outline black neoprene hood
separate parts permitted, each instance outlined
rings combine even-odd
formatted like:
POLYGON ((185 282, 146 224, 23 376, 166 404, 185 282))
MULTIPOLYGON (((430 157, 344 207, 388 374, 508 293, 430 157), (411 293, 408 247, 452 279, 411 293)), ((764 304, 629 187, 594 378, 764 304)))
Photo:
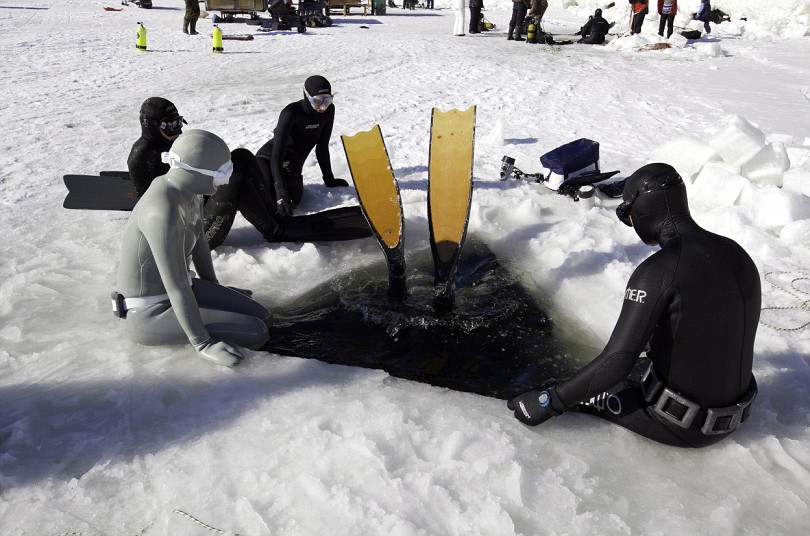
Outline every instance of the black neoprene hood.
MULTIPOLYGON (((161 134, 160 129, 160 123, 163 121, 172 121, 181 117, 175 105, 170 101, 161 97, 150 97, 143 102, 140 111, 140 122, 142 130, 142 136, 148 140, 165 144, 166 141, 161 134)), ((169 146, 172 143, 168 142, 169 146)))
POLYGON ((308 77, 303 87, 310 96, 323 95, 331 95, 331 84, 325 77, 318 75, 308 77))
POLYGON ((623 191, 623 202, 631 203, 630 212, 634 228, 641 239, 648 245, 660 244, 692 227, 694 223, 689 212, 686 188, 680 176, 671 165, 663 163, 652 163, 641 167, 626 180, 623 191))

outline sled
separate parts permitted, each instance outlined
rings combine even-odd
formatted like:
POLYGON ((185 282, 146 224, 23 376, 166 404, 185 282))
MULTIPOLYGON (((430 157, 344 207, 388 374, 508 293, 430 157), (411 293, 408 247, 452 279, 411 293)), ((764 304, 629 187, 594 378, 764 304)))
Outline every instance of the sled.
POLYGON ((206 11, 219 11, 223 19, 227 22, 233 21, 235 15, 240 14, 248 15, 253 19, 258 18, 258 13, 264 12, 268 10, 268 0, 205 0, 204 4, 206 11))

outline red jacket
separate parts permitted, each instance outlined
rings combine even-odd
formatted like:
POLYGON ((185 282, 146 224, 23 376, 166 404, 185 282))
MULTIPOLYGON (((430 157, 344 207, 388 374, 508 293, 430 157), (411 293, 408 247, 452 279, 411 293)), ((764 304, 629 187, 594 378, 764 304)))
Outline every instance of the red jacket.
POLYGON ((632 10, 635 15, 647 8, 648 4, 648 0, 628 0, 632 5, 632 10))
POLYGON ((677 0, 658 0, 658 14, 673 14, 673 15, 677 13, 677 0))

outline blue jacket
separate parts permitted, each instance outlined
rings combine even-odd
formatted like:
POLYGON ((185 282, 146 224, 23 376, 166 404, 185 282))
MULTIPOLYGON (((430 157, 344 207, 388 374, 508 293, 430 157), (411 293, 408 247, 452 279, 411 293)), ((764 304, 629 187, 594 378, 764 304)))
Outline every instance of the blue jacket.
POLYGON ((710 0, 702 0, 701 5, 696 15, 696 19, 704 22, 710 19, 712 9, 711 5, 710 0))

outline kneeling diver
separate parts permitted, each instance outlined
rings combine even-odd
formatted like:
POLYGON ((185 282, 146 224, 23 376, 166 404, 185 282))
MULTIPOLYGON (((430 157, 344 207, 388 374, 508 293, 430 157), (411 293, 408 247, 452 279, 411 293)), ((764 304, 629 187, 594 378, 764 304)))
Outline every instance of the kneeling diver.
POLYGON ((249 297, 250 291, 239 291, 218 283, 203 228, 203 196, 215 194, 218 186, 227 184, 233 169, 230 151, 224 141, 212 133, 201 130, 191 130, 177 137, 167 155, 169 171, 153 180, 133 210, 124 232, 118 276, 118 291, 113 293, 114 309, 123 322, 125 337, 134 342, 147 345, 173 345, 191 343, 202 358, 228 367, 237 365, 244 356, 236 345, 259 350, 268 340, 272 317, 267 309, 249 297), (196 274, 189 269, 190 262, 194 263, 196 274))
POLYGON ((591 16, 584 26, 577 33, 583 37, 577 43, 588 44, 602 44, 605 42, 605 38, 610 28, 610 24, 602 16, 602 9, 596 9, 593 16, 591 16))
POLYGON ((633 227, 644 243, 662 248, 640 264, 629 279, 619 319, 604 350, 569 380, 520 395, 507 403, 517 419, 534 426, 568 410, 594 414, 660 443, 682 447, 704 447, 728 437, 747 418, 758 389, 752 371, 754 341, 760 313, 761 293, 759 273, 750 256, 734 240, 703 230, 690 216, 685 185, 675 169, 664 163, 645 164, 625 181, 622 201, 616 212, 621 222, 633 227), (647 358, 638 358, 648 344, 647 358))

